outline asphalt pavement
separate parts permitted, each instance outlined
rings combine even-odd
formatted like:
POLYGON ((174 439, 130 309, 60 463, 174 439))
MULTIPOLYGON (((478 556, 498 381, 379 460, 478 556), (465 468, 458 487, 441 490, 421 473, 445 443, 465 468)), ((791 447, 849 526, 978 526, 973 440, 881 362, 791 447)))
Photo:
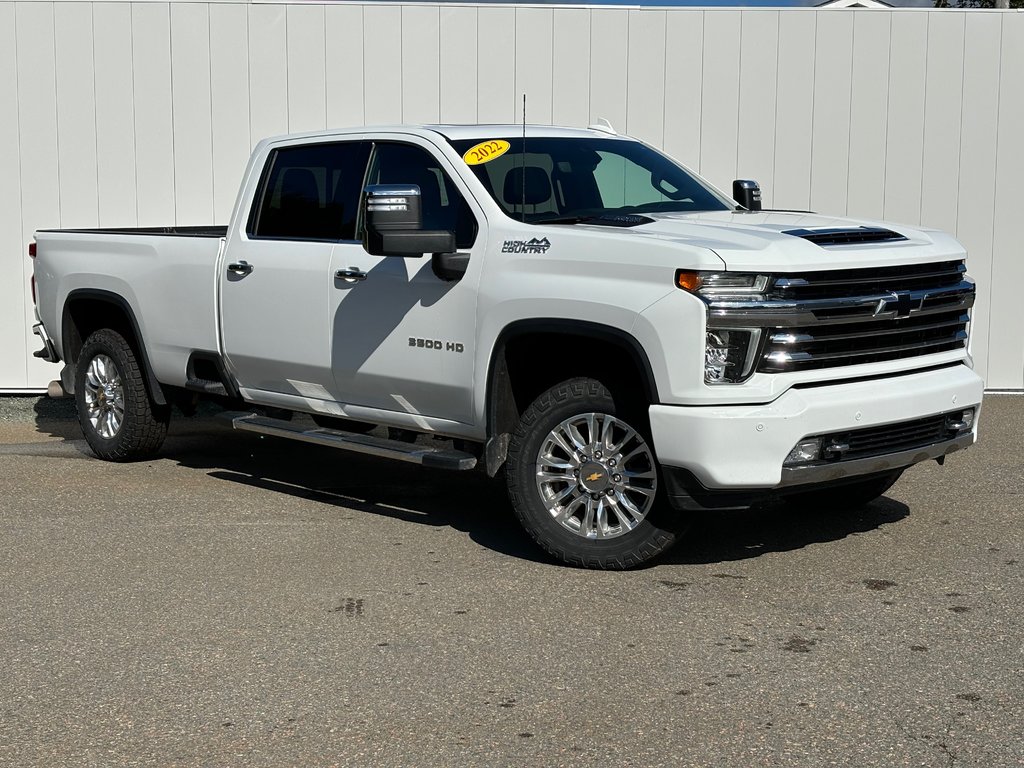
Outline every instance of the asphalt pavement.
POLYGON ((702 766, 987 766, 1024 766, 1024 470, 1024 397, 988 397, 979 442, 970 451, 911 469, 886 497, 854 512, 797 511, 781 505, 699 517, 688 539, 654 566, 621 574, 575 570, 547 562, 515 524, 500 485, 477 473, 452 474, 231 431, 210 418, 177 419, 158 459, 126 465, 99 462, 90 456, 67 401, 0 397, 0 764, 12 766, 702 766))

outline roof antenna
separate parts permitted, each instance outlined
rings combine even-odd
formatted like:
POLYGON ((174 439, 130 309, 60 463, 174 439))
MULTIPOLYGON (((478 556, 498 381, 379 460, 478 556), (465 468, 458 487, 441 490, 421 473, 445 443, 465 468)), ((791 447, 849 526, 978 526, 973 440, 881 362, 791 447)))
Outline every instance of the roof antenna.
POLYGON ((522 123, 523 128, 522 137, 521 170, 521 194, 522 198, 521 217, 521 221, 525 224, 526 191, 525 184, 525 171, 526 165, 525 161, 526 147, 526 103, 527 97, 524 91, 523 98, 522 123))

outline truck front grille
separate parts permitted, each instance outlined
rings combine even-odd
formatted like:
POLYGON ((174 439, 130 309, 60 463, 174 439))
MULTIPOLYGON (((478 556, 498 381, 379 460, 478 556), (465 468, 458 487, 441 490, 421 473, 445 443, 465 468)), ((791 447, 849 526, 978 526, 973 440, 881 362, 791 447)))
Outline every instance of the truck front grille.
POLYGON ((963 261, 950 261, 931 264, 848 270, 834 270, 773 276, 764 297, 753 300, 717 300, 709 303, 708 328, 762 328, 755 370, 766 373, 792 372, 890 361, 964 349, 968 340, 969 310, 975 299, 975 286, 966 276, 963 261))
POLYGON ((967 342, 968 312, 956 311, 913 316, 884 323, 872 322, 858 322, 810 327, 778 328, 770 330, 758 370, 765 372, 779 372, 878 362, 935 353, 962 348, 967 342))

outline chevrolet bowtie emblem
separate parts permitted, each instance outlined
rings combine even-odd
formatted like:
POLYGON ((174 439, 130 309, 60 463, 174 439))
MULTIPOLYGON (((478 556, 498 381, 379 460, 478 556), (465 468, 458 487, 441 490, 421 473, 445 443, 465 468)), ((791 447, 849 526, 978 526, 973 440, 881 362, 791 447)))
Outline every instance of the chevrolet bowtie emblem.
POLYGON ((595 472, 585 478, 589 482, 593 482, 599 480, 603 476, 602 473, 595 472))
MULTIPOLYGON (((894 291, 887 297, 879 300, 878 304, 874 313, 875 316, 887 312, 893 312, 896 319, 904 319, 910 317, 913 307, 912 297, 910 291, 894 291)), ((921 303, 918 299, 916 308, 920 308, 921 303)))

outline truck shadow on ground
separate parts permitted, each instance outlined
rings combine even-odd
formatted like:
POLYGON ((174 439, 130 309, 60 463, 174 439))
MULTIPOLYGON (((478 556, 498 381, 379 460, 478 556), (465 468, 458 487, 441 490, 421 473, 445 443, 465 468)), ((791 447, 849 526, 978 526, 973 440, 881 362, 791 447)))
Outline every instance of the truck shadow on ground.
MULTIPOLYGON (((217 479, 431 527, 446 526, 466 533, 477 544, 515 558, 538 562, 550 562, 518 524, 510 508, 502 480, 488 478, 480 471, 453 473, 276 439, 227 432, 170 439, 162 454, 187 467, 203 469, 217 479)), ((804 509, 773 501, 743 511, 704 513, 694 516, 693 526, 677 547, 652 564, 703 564, 756 558, 766 553, 792 551, 873 531, 906 518, 911 513, 907 504, 886 497, 854 510, 804 509)))
MULTIPOLYGON (((509 506, 502 480, 488 478, 481 472, 452 473, 295 442, 234 432, 207 418, 187 419, 177 414, 160 456, 186 467, 203 470, 212 478, 347 509, 431 527, 449 527, 466 533, 475 543, 511 557, 536 562, 551 562, 520 527, 509 506)), ((693 525, 678 546, 651 564, 697 565, 749 559, 773 552, 787 552, 870 532, 903 520, 911 513, 907 504, 886 497, 854 510, 804 509, 773 501, 741 511, 694 514, 693 525)), ((37 430, 73 442, 78 453, 89 453, 67 400, 57 406, 46 404, 36 411, 37 430)))

